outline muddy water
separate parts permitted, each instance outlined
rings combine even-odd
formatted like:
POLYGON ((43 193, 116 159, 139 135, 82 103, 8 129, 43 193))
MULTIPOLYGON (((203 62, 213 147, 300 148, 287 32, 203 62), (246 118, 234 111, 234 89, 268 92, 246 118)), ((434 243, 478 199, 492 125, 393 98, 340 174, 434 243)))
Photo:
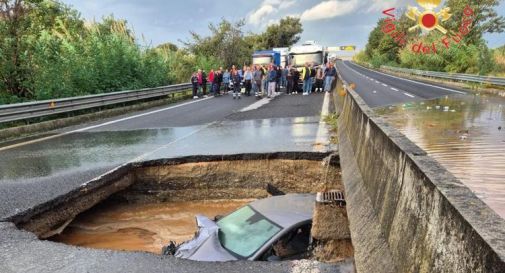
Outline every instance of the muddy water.
POLYGON ((195 214, 202 214, 212 219, 217 215, 225 215, 248 203, 253 200, 219 200, 217 201, 206 201, 178 202, 159 204, 115 204, 109 203, 100 205, 87 212, 82 214, 69 225, 62 234, 55 236, 51 240, 71 245, 82 246, 91 248, 130 251, 142 251, 160 254, 162 247, 170 241, 182 242, 192 238, 196 230, 195 214))
POLYGON ((429 101, 407 104, 379 109, 378 112, 410 139, 426 151, 431 156, 435 158, 479 196, 484 201, 501 216, 505 219, 505 98, 491 95, 466 95, 462 96, 453 96, 429 101))

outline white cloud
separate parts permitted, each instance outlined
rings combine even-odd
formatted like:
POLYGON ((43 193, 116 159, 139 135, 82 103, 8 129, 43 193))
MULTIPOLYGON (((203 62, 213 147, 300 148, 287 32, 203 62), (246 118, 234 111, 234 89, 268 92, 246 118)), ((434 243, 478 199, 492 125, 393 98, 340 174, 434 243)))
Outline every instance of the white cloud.
POLYGON ((303 12, 301 16, 301 21, 311 21, 332 18, 348 14, 356 10, 359 6, 358 0, 350 0, 346 1, 340 0, 328 0, 330 1, 325 1, 303 12))
POLYGON ((286 9, 291 7, 295 5, 296 4, 296 0, 292 0, 290 1, 282 1, 279 5, 279 9, 286 9))
POLYGON ((250 13, 248 17, 248 22, 255 25, 260 25, 260 24, 264 25, 269 23, 273 19, 267 19, 267 17, 278 12, 279 10, 283 10, 291 7, 295 5, 298 0, 264 0, 259 8, 250 13))
POLYGON ((278 12, 276 11, 278 10, 271 5, 267 4, 262 6, 251 14, 249 15, 248 22, 252 24, 257 25, 261 23, 263 18, 273 13, 278 12))
POLYGON ((392 8, 396 8, 397 9, 402 6, 405 6, 404 0, 390 0, 386 1, 382 0, 371 0, 367 1, 372 3, 369 3, 367 11, 369 12, 373 12, 382 11, 386 9, 392 8))

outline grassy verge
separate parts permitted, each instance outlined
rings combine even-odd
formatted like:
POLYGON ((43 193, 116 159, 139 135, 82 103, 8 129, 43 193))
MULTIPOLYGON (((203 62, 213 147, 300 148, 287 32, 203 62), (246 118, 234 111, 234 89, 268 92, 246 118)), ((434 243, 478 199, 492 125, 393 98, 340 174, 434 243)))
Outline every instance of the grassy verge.
POLYGON ((330 143, 333 144, 338 144, 338 135, 337 137, 338 131, 338 115, 334 113, 333 113, 324 117, 324 121, 328 124, 329 128, 330 136, 330 143))

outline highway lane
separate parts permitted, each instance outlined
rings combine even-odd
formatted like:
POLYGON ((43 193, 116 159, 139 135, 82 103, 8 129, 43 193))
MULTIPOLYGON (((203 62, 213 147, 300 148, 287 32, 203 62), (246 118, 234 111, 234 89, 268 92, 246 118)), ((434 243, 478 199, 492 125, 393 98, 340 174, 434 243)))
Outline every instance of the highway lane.
POLYGON ((177 156, 255 152, 292 151, 312 151, 321 137, 320 115, 323 103, 329 104, 329 100, 322 94, 310 96, 280 96, 270 101, 258 101, 252 97, 246 97, 241 100, 234 100, 229 96, 191 101, 111 118, 50 132, 48 136, 7 147, 0 147, 0 219, 30 208, 67 192, 127 162, 148 159, 168 158, 177 156))
POLYGON ((456 95, 467 94, 462 90, 451 88, 446 86, 407 79, 375 71, 358 65, 348 61, 338 61, 337 68, 340 72, 343 78, 349 83, 354 83, 356 86, 355 91, 359 93, 362 98, 368 103, 370 107, 375 107, 426 100, 442 97, 449 95, 456 95))

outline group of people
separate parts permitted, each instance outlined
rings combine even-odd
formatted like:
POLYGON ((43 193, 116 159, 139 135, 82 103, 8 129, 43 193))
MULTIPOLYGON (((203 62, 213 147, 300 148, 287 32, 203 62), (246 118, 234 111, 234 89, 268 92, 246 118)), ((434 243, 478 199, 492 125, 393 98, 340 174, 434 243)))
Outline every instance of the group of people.
POLYGON ((311 94, 313 90, 316 92, 330 92, 332 84, 337 74, 336 70, 333 64, 329 63, 325 66, 321 66, 317 67, 313 64, 307 63, 300 71, 292 66, 286 67, 280 67, 272 64, 268 65, 255 65, 245 66, 240 70, 234 65, 229 69, 224 69, 221 67, 215 71, 211 69, 208 75, 200 69, 192 75, 191 80, 193 87, 193 98, 198 99, 200 93, 202 97, 207 97, 207 89, 210 89, 210 93, 215 96, 219 96, 227 93, 231 89, 233 94, 233 99, 241 99, 242 89, 242 85, 245 89, 245 95, 248 96, 254 95, 259 99, 265 96, 271 98, 280 92, 281 88, 285 88, 287 95, 297 94, 301 92, 305 95, 311 94), (303 86, 300 91, 299 81, 303 82, 303 86))

